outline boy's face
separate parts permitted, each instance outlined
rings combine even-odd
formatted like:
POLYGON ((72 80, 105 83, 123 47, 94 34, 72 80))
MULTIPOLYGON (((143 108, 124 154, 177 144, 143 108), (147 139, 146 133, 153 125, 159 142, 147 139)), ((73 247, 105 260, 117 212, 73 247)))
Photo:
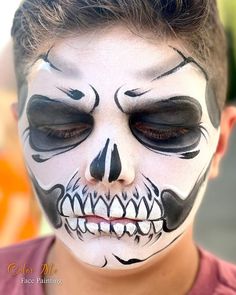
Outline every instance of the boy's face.
POLYGON ((57 43, 47 52, 39 57, 29 71, 27 97, 19 123, 26 161, 37 194, 42 207, 55 229, 56 234, 78 259, 93 266, 118 269, 123 268, 137 267, 169 247, 183 235, 192 222, 203 195, 206 184, 207 172, 217 145, 219 134, 219 117, 214 99, 208 86, 206 71, 184 50, 180 43, 173 42, 149 41, 137 36, 122 28, 117 27, 109 30, 80 35, 76 38, 65 39, 57 43))

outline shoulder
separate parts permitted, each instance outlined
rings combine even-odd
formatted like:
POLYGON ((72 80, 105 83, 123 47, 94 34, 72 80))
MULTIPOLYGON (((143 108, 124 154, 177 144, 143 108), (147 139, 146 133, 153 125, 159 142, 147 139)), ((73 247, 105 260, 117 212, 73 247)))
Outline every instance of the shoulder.
POLYGON ((48 252, 52 245, 55 239, 54 236, 49 236, 47 237, 39 238, 32 240, 25 241, 11 246, 0 249, 0 262, 1 260, 0 269, 0 294, 6 294, 11 295, 20 294, 24 294, 24 290, 28 287, 26 284, 22 283, 25 278, 32 277, 36 277, 40 276, 40 272, 44 263, 48 252))
POLYGON ((216 295, 236 295, 236 265, 223 260, 208 252, 202 249, 199 249, 200 258, 200 262, 199 269, 195 284, 192 290, 189 295, 194 295, 199 294, 200 289, 203 295, 213 294, 216 295))

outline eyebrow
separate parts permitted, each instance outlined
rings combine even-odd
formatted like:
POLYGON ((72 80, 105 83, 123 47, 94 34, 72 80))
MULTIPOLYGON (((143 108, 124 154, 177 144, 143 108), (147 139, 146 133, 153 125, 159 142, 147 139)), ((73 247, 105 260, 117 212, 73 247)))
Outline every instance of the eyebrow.
POLYGON ((186 65, 190 63, 192 63, 196 65, 200 70, 203 74, 206 80, 208 81, 209 79, 208 75, 204 68, 192 57, 191 56, 187 57, 179 50, 177 48, 170 46, 168 46, 178 53, 178 55, 184 60, 178 64, 178 65, 171 69, 156 77, 152 80, 152 82, 156 80, 160 79, 166 76, 168 76, 176 72, 186 65))
POLYGON ((51 51, 53 47, 51 47, 47 52, 42 54, 37 57, 34 63, 39 60, 41 59, 45 61, 47 63, 49 63, 50 67, 56 70, 57 71, 62 72, 62 70, 55 66, 49 59, 49 54, 51 51))
POLYGON ((67 76, 77 76, 80 74, 81 74, 79 70, 75 68, 73 63, 63 60, 62 58, 58 56, 58 57, 54 55, 55 59, 62 60, 61 65, 62 63, 61 67, 55 65, 53 61, 52 63, 50 56, 49 56, 53 48, 53 45, 47 52, 40 55, 36 58, 32 65, 33 66, 37 61, 41 59, 45 62, 49 64, 51 68, 57 71, 57 72, 66 73, 67 76))

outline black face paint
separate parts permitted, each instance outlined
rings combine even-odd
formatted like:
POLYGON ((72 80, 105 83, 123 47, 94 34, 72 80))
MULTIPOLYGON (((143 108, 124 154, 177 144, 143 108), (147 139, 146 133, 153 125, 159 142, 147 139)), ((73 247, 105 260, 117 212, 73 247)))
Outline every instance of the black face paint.
POLYGON ((40 152, 57 152, 61 150, 62 152, 77 146, 85 140, 90 134, 93 128, 94 123, 93 118, 90 114, 81 111, 63 102, 52 100, 47 97, 40 95, 33 95, 28 104, 27 111, 27 115, 29 123, 29 143, 34 150, 40 152))
POLYGON ((65 223, 64 226, 67 232, 71 237, 72 238, 74 239, 73 235, 68 225, 65 223))
POLYGON ((135 88, 137 89, 127 90, 124 94, 127 96, 135 98, 133 97, 139 97, 149 92, 150 90, 145 91, 141 91, 139 88, 135 88))
MULTIPOLYGON (((71 89, 73 88, 67 89, 65 89, 57 87, 58 89, 64 93, 70 98, 74 100, 78 101, 85 97, 85 93, 77 89, 71 89)), ((95 96, 95 99, 94 104, 90 112, 91 114, 99 104, 100 102, 100 98, 98 93, 95 88, 91 85, 89 85, 93 91, 95 96)))
POLYGON ((192 149, 196 148, 200 141, 202 132, 201 129, 200 122, 202 115, 202 108, 198 101, 190 97, 182 96, 184 97, 174 97, 169 99, 156 102, 151 112, 149 111, 141 110, 130 115, 129 124, 131 131, 138 141, 147 147, 155 151, 171 153, 177 153, 181 152, 184 153, 188 152, 192 149))
POLYGON ((58 184, 54 186, 50 189, 48 190, 44 190, 39 184, 36 179, 33 175, 31 175, 31 179, 33 183, 33 185, 38 196, 40 202, 53 226, 57 229, 61 227, 62 225, 62 220, 60 215, 58 211, 57 210, 57 205, 59 201, 64 195, 65 190, 63 185, 59 184, 58 184))
MULTIPOLYGON (((160 237, 163 231, 170 232, 179 228, 186 219, 190 212, 193 206, 199 190, 206 178, 210 165, 205 173, 200 176, 189 195, 185 200, 181 198, 172 190, 166 189, 161 192, 153 182, 149 178, 144 176, 144 181, 146 190, 141 195, 137 190, 130 194, 123 200, 121 196, 115 195, 107 198, 106 194, 102 195, 95 191, 91 192, 86 185, 81 187, 80 178, 77 171, 66 186, 59 184, 54 185, 51 189, 47 190, 41 188, 39 184, 32 175, 33 182, 40 201, 54 227, 57 228, 63 226, 61 217, 63 216, 67 225, 66 231, 74 237, 73 232, 76 232, 81 241, 84 233, 95 235, 87 223, 87 214, 96 216, 97 208, 103 208, 102 212, 107 214, 107 218, 114 218, 114 210, 118 210, 120 218, 130 218, 133 225, 132 230, 125 225, 121 231, 116 232, 116 225, 111 222, 108 223, 110 235, 115 235, 120 240, 125 234, 132 238, 134 243, 141 244, 143 236, 149 237, 147 243, 155 243, 160 237), (80 222, 70 225, 70 218, 83 222, 82 226, 80 222), (142 227, 142 221, 148 222, 149 227, 142 227), (145 215, 146 210, 146 217, 140 220, 138 216, 145 215), (147 201, 150 194, 152 199, 147 201)), ((106 145, 101 153, 108 148, 109 140, 106 145)), ((102 233, 98 226, 97 231, 102 233)))
POLYGON ((83 96, 84 98, 85 94, 79 90, 70 88, 71 89, 67 89, 57 88, 60 90, 64 93, 69 97, 74 100, 80 100, 83 96))
POLYGON ((205 173, 200 178, 196 183, 193 188, 188 197, 184 200, 179 197, 174 191, 170 190, 163 190, 161 194, 161 200, 165 214, 163 229, 166 232, 170 232, 178 228, 185 220, 191 211, 195 201, 198 192, 203 183, 206 179, 210 166, 209 164, 209 166, 205 173))
POLYGON ((98 93, 95 88, 91 85, 90 86, 94 92, 95 96, 95 102, 93 107, 91 111, 92 113, 94 111, 97 106, 98 106, 100 102, 100 98, 98 93))
POLYGON ((122 87, 123 86, 119 87, 116 91, 114 95, 114 100, 119 110, 123 113, 125 113, 125 112, 121 105, 119 101, 118 94, 120 90, 122 87))
POLYGON ((41 55, 37 58, 37 60, 41 59, 43 60, 50 65, 51 68, 59 72, 62 72, 61 69, 60 69, 57 67, 50 61, 49 57, 50 51, 51 51, 53 47, 51 47, 47 52, 41 55))
POLYGON ((158 76, 151 81, 154 81, 160 79, 164 77, 172 74, 176 72, 186 65, 190 63, 192 63, 196 65, 202 72, 204 75, 206 80, 208 80, 208 76, 206 72, 203 67, 199 64, 191 57, 185 57, 185 56, 182 52, 175 48, 170 46, 174 51, 175 51, 182 57, 183 61, 175 67, 172 69, 158 76))
POLYGON ((183 233, 182 233, 179 235, 165 247, 162 249, 154 253, 148 257, 144 259, 140 260, 141 259, 133 258, 128 260, 124 260, 117 256, 113 254, 113 255, 121 264, 125 265, 129 265, 138 263, 143 262, 149 259, 155 255, 159 253, 164 250, 176 241, 183 233))
POLYGON ((102 268, 106 267, 107 263, 108 263, 106 257, 104 257, 105 261, 102 267, 100 268, 102 268))
POLYGON ((59 152, 51 151, 54 153, 49 156, 44 155, 46 154, 33 154, 32 157, 33 160, 38 163, 43 163, 53 158, 54 157, 69 151, 75 148, 75 146, 70 146, 72 147, 68 147, 65 149, 63 149, 59 152))
POLYGON ((122 169, 122 168, 119 154, 116 143, 114 145, 111 156, 111 160, 109 176, 109 182, 112 182, 117 180, 118 179, 122 169))
POLYGON ((214 128, 218 128, 220 124, 221 114, 220 109, 218 105, 215 93, 214 94, 213 89, 209 82, 208 81, 206 88, 206 103, 208 112, 210 119, 211 122, 214 127, 214 128))
MULTIPOLYGON (((108 148, 110 140, 108 138, 104 147, 92 162, 90 166, 90 173, 93 178, 102 181, 104 177, 105 173, 105 168, 107 153, 108 148)), ((111 156, 110 166, 108 180, 110 182, 116 181, 119 177, 122 168, 119 154, 118 149, 116 144, 114 144, 112 149, 111 156)))
POLYGON ((19 97, 18 102, 19 100, 18 109, 18 113, 19 119, 20 119, 23 113, 27 99, 28 93, 28 83, 25 81, 23 81, 21 86, 19 90, 19 94, 18 92, 19 97))
POLYGON ((196 150, 198 151, 189 152, 181 154, 181 157, 179 158, 184 159, 192 159, 196 157, 200 152, 200 150, 196 150))
POLYGON ((164 77, 172 74, 180 69, 184 66, 190 63, 192 63, 196 65, 201 71, 204 75, 205 78, 207 82, 206 89, 206 103, 208 112, 212 125, 216 128, 218 128, 220 123, 220 116, 221 114, 220 109, 217 102, 216 96, 213 92, 213 87, 211 87, 208 75, 204 68, 191 57, 185 57, 185 56, 182 52, 177 49, 173 47, 172 47, 183 59, 183 61, 178 65, 169 71, 168 71, 153 79, 153 81, 160 79, 164 77))
POLYGON ((103 178, 105 173, 105 166, 107 151, 109 143, 109 141, 111 140, 107 139, 106 143, 103 149, 92 162, 90 166, 90 173, 93 178, 98 180, 101 181, 102 181, 103 178))

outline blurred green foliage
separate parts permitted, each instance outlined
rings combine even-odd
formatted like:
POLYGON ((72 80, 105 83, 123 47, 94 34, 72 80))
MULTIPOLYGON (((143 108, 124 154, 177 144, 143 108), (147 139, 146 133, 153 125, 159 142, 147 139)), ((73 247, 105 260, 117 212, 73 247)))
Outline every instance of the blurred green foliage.
POLYGON ((228 44, 229 64, 229 83, 228 96, 228 100, 236 100, 236 0, 218 0, 218 5, 221 17, 222 20, 225 28, 228 39, 228 44))

